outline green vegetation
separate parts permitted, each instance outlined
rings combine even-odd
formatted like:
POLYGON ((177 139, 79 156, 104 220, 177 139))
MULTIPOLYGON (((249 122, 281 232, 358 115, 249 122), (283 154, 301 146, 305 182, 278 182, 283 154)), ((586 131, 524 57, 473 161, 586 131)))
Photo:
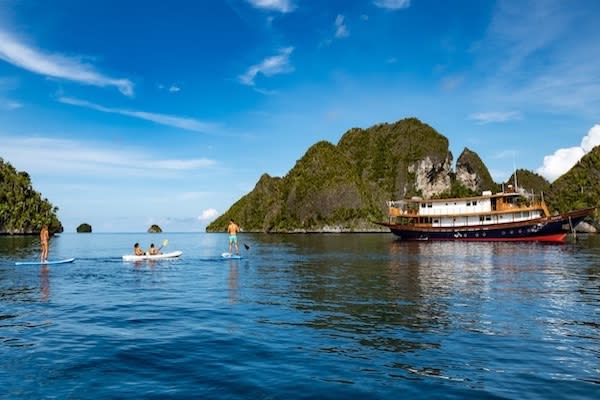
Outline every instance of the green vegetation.
MULTIPOLYGON (((564 212, 569 210, 590 207, 600 207, 600 146, 596 146, 579 161, 573 168, 553 182, 546 198, 548 205, 552 211, 564 212)), ((598 208, 596 208, 594 219, 598 220, 600 216, 598 208)))
MULTIPOLYGON (((494 182, 488 169, 478 155, 474 152, 467 148, 465 148, 459 157, 456 163, 456 175, 462 176, 463 175, 474 176, 476 180, 467 184, 464 180, 461 186, 466 190, 476 194, 481 194, 481 192, 488 190, 494 192, 498 192, 498 185, 494 182)), ((454 183, 451 191, 456 194, 462 194, 465 196, 472 196, 459 187, 454 188, 454 183)), ((450 197, 463 197, 453 195, 450 197)))
POLYGON ((154 224, 152 225, 151 225, 147 232, 150 233, 162 233, 162 230, 158 225, 154 224))
MULTIPOLYGON (((233 204, 229 209, 205 229, 210 232, 224 232, 231 217, 239 224, 243 231, 278 232, 367 231, 380 229, 371 222, 385 220, 387 215, 386 201, 416 196, 442 198, 478 196, 485 190, 496 192, 515 180, 513 176, 502 186, 494 182, 488 169, 476 153, 465 148, 456 163, 456 173, 452 172, 448 139, 414 117, 391 124, 379 124, 367 129, 352 128, 345 133, 336 145, 323 141, 311 146, 305 154, 283 178, 263 174, 252 191, 233 204)), ((572 170, 551 185, 541 176, 526 170, 517 170, 518 185, 530 192, 543 193, 551 210, 562 211, 599 205, 600 193, 600 148, 596 148, 582 159, 572 170)))
POLYGON ((29 174, 25 172, 19 172, 9 163, 0 158, 0 234, 32 234, 39 233, 43 225, 47 225, 50 233, 63 232, 63 227, 57 217, 58 207, 54 207, 47 199, 42 198, 41 194, 33 189, 29 174))
POLYGON ((523 169, 517 169, 515 173, 513 173, 506 182, 503 182, 504 190, 507 190, 509 184, 514 186, 515 182, 515 174, 516 172, 516 182, 519 187, 524 189, 528 192, 536 194, 544 193, 548 193, 551 186, 549 182, 539 174, 523 169))
POLYGON ((238 222, 244 231, 281 232, 316 232, 326 230, 356 231, 379 230, 370 221, 385 219, 386 212, 385 201, 402 197, 417 192, 415 164, 428 157, 436 165, 442 165, 450 158, 447 139, 425 124, 414 118, 410 118, 391 124, 380 124, 365 130, 356 128, 351 129, 344 134, 337 146, 324 141, 314 144, 288 173, 284 178, 275 178, 263 174, 253 191, 233 204, 230 209, 210 224, 205 230, 212 232, 225 231, 230 217, 238 222))
POLYGON ((92 231, 92 226, 86 223, 81 223, 76 229, 77 233, 91 233, 92 231))

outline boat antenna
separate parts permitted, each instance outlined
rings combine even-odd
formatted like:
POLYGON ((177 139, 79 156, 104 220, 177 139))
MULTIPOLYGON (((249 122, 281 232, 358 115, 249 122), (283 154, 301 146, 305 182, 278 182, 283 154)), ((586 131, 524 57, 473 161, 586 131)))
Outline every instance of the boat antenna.
POLYGON ((514 178, 514 182, 515 192, 517 191, 518 187, 517 176, 517 172, 515 160, 515 154, 513 151, 513 160, 514 178))

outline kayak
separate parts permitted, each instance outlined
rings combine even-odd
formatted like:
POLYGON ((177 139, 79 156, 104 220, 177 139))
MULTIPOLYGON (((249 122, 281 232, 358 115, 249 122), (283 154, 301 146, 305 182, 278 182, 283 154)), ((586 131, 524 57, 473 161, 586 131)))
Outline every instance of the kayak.
POLYGON ((58 264, 71 263, 75 261, 75 258, 69 258, 67 259, 51 261, 29 261, 15 262, 15 265, 54 265, 58 264))
POLYGON ((182 251, 174 251, 172 252, 155 255, 144 255, 140 256, 132 255, 126 255, 122 256, 123 261, 133 261, 152 260, 163 259, 176 258, 182 255, 182 251))

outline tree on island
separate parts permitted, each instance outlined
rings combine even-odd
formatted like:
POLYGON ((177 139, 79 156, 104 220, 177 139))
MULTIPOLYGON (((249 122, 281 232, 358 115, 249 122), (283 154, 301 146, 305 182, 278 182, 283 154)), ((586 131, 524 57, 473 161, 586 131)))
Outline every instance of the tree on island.
POLYGON ((162 230, 158 225, 154 224, 148 229, 148 233, 162 233, 162 230))
POLYGON ((0 158, 0 234, 38 234, 43 226, 47 224, 50 234, 63 232, 63 227, 57 216, 58 208, 53 206, 49 201, 33 188, 29 174, 23 171, 18 171, 9 163, 0 158))
POLYGON ((86 223, 81 223, 77 228, 77 233, 91 233, 92 231, 92 226, 86 223))

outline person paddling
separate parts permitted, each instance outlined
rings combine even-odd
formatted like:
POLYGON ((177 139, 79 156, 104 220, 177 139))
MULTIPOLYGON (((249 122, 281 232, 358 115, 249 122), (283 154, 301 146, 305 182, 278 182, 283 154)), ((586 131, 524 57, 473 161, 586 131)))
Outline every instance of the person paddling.
POLYGON ((236 254, 238 255, 240 254, 238 245, 237 234, 240 230, 239 226, 235 223, 233 219, 230 219, 230 222, 228 226, 227 231, 229 235, 229 253, 233 252, 231 251, 234 246, 236 250, 236 254))
POLYGON ((134 246, 133 251, 134 249, 134 255, 138 256, 142 256, 146 254, 145 253, 141 247, 140 247, 139 243, 135 243, 134 246))

